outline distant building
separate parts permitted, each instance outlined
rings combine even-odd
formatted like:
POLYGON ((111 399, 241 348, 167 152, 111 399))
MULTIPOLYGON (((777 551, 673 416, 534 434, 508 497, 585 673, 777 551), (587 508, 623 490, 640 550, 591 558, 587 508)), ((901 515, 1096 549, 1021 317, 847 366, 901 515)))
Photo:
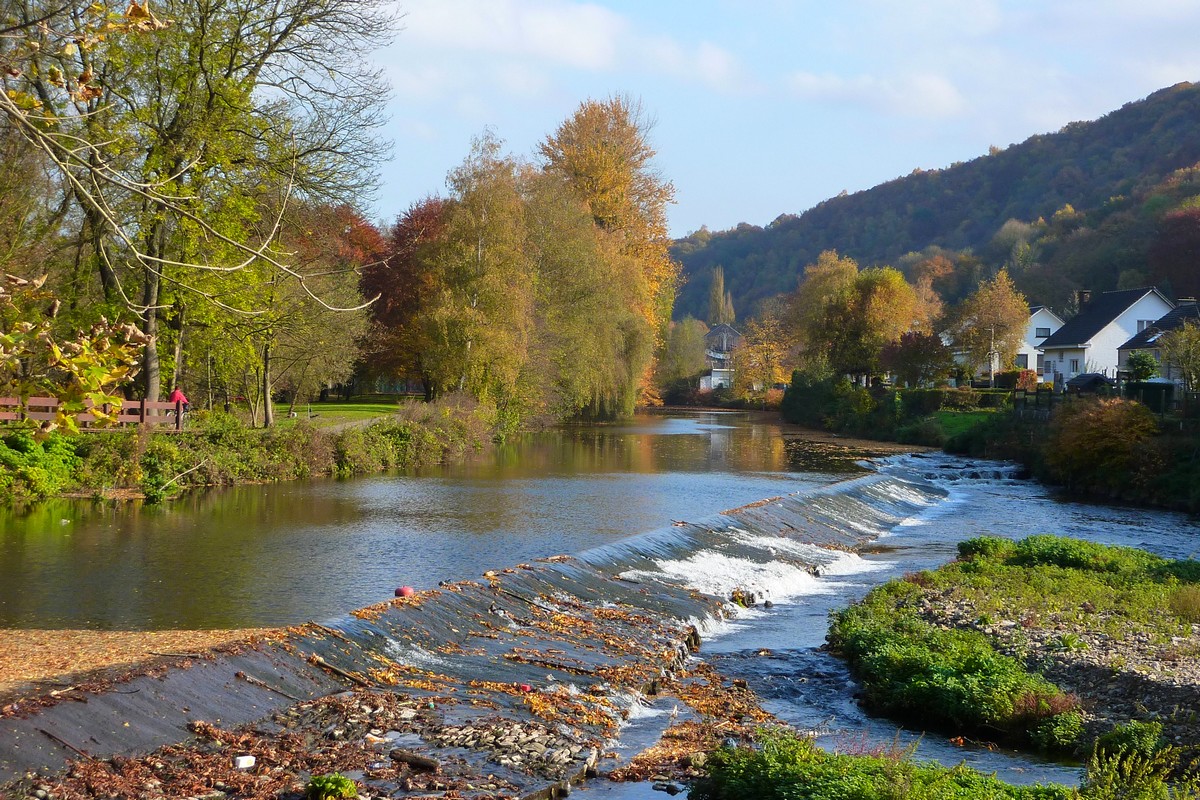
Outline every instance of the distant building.
MULTIPOLYGON (((1039 379, 1044 375, 1043 358, 1040 351, 1043 342, 1064 326, 1064 321, 1046 306, 1030 306, 1030 315, 1023 342, 1015 357, 1015 365, 1017 369, 1036 369, 1039 379)), ((999 361, 999 354, 993 354, 993 365, 981 364, 973 378, 987 380, 990 376, 992 367, 998 372, 1005 368, 999 361)), ((956 364, 965 369, 970 359, 964 350, 954 349, 953 356, 956 364)), ((952 341, 950 335, 942 334, 942 341, 952 348, 952 341)), ((1052 379, 1052 371, 1048 379, 1052 379)))
POLYGON ((732 388, 733 378, 732 354, 742 338, 740 333, 727 323, 719 323, 709 330, 705 337, 706 363, 708 371, 701 379, 700 390, 708 390, 723 388, 732 388))
POLYGON ((1064 325, 1063 320, 1045 306, 1031 306, 1030 311, 1030 318, 1023 343, 1016 356, 1016 367, 1023 370, 1035 369, 1040 381, 1046 373, 1043 354, 1041 348, 1044 342, 1064 325))
POLYGON ((1180 298, 1178 305, 1160 318, 1145 327, 1118 348, 1120 369, 1125 371, 1129 356, 1134 352, 1141 351, 1149 352, 1158 363, 1161 377, 1181 384, 1182 378, 1170 363, 1164 363, 1161 350, 1158 346, 1158 341, 1163 334, 1181 327, 1189 321, 1200 326, 1200 307, 1195 298, 1180 298))
POLYGON ((1062 376, 1062 382, 1083 373, 1097 373, 1112 378, 1116 377, 1119 361, 1118 348, 1171 311, 1174 305, 1154 287, 1136 289, 1104 292, 1094 296, 1088 291, 1078 292, 1080 312, 1041 343, 1047 377, 1062 376))

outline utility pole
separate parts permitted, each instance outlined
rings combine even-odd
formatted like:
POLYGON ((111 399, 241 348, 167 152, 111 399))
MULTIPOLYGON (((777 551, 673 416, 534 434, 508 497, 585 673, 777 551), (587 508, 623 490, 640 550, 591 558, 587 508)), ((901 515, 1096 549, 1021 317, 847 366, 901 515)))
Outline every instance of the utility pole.
POLYGON ((996 360, 995 339, 995 325, 989 326, 990 334, 990 348, 988 353, 990 377, 989 384, 989 388, 995 389, 995 364, 996 360))

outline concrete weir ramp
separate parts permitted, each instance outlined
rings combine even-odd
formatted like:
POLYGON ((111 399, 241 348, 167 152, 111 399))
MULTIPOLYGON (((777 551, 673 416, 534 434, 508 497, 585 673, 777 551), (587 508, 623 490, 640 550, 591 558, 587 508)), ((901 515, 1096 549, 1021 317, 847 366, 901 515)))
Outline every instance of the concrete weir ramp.
POLYGON ((367 608, 325 624, 310 623, 252 643, 159 663, 127 679, 94 684, 16 703, 0 716, 0 795, 50 797, 291 797, 312 776, 338 771, 359 781, 360 793, 385 797, 556 797, 597 768, 597 757, 620 737, 622 719, 664 679, 683 669, 708 625, 729 613, 732 592, 783 603, 835 563, 945 496, 932 486, 871 474, 815 491, 766 500, 696 523, 683 523, 581 553, 524 564, 367 608))

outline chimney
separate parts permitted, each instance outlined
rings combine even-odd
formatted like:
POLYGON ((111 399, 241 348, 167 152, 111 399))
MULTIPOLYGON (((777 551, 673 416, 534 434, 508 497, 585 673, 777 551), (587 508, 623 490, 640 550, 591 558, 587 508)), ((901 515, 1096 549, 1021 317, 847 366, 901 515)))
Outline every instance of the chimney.
POLYGON ((1081 312, 1090 303, 1093 292, 1089 289, 1080 289, 1075 291, 1076 305, 1081 312))

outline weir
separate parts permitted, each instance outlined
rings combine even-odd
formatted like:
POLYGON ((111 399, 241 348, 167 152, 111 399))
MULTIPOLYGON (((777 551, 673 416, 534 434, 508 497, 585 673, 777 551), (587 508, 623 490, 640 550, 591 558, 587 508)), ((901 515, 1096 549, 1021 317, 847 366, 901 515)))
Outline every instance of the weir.
POLYGON ((353 775, 368 791, 388 796, 489 796, 552 797, 569 791, 569 782, 598 769, 598 757, 619 737, 622 721, 663 679, 685 668, 704 631, 729 614, 734 590, 757 601, 785 602, 827 572, 835 572, 862 547, 946 496, 929 484, 874 474, 800 494, 766 500, 698 522, 685 522, 580 553, 520 565, 353 612, 335 620, 301 626, 257 642, 159 661, 125 680, 89 684, 6 706, 0 719, 0 789, 51 785, 69 770, 91 795, 121 794, 136 785, 194 793, 287 790, 312 775, 336 770, 353 775), (237 757, 254 756, 254 766, 235 771, 237 757))

